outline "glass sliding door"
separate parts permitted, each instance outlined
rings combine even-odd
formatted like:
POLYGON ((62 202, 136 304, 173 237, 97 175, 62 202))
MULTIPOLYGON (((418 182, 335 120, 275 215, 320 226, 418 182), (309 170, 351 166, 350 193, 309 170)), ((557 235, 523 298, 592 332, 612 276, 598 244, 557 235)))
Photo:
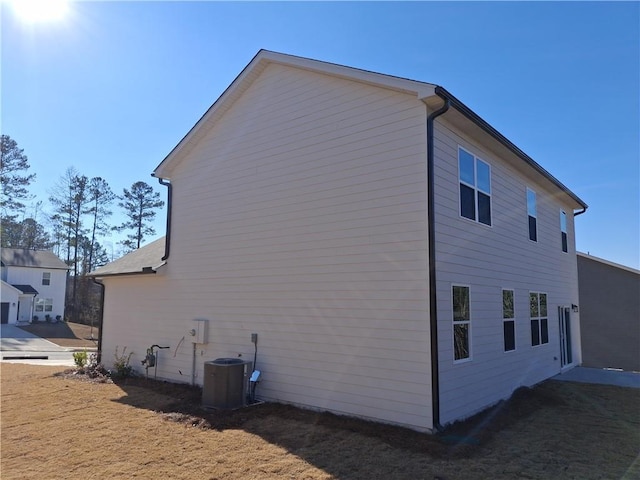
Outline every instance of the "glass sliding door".
POLYGON ((570 308, 561 306, 558 307, 559 319, 560 344, 561 356, 561 367, 564 367, 569 364, 573 363, 572 355, 571 340, 570 315, 570 308))

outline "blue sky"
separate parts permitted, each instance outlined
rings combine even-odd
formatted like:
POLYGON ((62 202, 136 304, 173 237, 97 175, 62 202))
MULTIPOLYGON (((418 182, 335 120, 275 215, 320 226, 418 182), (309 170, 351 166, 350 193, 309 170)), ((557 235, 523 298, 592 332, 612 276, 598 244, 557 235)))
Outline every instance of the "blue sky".
MULTIPOLYGON (((287 53, 442 85, 543 166, 590 205, 588 212, 576 219, 577 250, 640 269, 640 4, 636 2, 283 2, 73 2, 66 16, 54 22, 29 23, 18 18, 6 2, 1 6, 1 131, 11 136, 26 153, 37 179, 31 190, 46 205, 49 190, 70 165, 86 176, 103 176, 117 193, 137 180, 147 181, 164 195, 166 191, 149 175, 261 48, 287 53)), ((159 234, 164 230, 164 212, 156 222, 159 234)), ((117 236, 103 241, 116 243, 117 236)))

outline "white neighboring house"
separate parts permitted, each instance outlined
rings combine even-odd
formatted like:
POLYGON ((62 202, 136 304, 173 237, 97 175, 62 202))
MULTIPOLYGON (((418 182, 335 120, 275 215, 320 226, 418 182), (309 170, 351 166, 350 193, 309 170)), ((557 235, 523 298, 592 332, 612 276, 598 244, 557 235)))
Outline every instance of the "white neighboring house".
POLYGON ((66 285, 68 266, 51 251, 40 251, 23 249, 1 248, 1 299, 2 311, 1 322, 11 324, 30 323, 37 317, 39 321, 45 321, 48 316, 51 321, 55 321, 57 317, 64 318, 66 285))
POLYGON ((581 362, 579 316, 571 306, 579 302, 573 217, 587 210, 586 203, 441 86, 262 50, 153 172, 170 193, 167 237, 91 273, 104 284, 103 324, 100 331, 103 362, 109 365, 117 348, 132 351, 131 364, 142 374, 141 359, 152 344, 171 346, 157 363, 157 379, 203 384, 204 362, 221 357, 254 359, 253 334, 257 334, 257 367, 262 373, 258 397, 430 431, 475 413, 509 396, 516 388, 535 384, 581 362), (209 327, 200 338, 192 333, 203 319, 209 327))

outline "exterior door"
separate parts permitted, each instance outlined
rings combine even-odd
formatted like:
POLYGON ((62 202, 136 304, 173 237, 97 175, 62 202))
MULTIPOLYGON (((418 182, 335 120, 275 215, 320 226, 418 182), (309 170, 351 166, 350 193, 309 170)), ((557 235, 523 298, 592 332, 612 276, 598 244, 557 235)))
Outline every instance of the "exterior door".
POLYGON ((9 316, 9 311, 10 303, 8 302, 3 302, 1 303, 0 322, 2 324, 8 324, 9 316))
POLYGON ((29 322, 32 320, 33 310, 33 295, 23 295, 19 297, 18 322, 29 322))
POLYGON ((570 321, 570 307, 558 306, 559 318, 560 345, 561 357, 561 368, 573 363, 572 354, 570 321))

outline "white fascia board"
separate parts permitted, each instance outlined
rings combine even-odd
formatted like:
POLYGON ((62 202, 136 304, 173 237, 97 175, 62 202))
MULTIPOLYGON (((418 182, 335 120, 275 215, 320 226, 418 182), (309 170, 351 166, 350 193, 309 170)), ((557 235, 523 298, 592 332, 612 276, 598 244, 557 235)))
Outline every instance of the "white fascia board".
POLYGON ((270 62, 303 69, 315 72, 334 76, 364 83, 384 88, 388 88, 416 95, 420 99, 434 95, 436 85, 427 83, 351 67, 300 57, 268 51, 262 51, 262 57, 270 62))

